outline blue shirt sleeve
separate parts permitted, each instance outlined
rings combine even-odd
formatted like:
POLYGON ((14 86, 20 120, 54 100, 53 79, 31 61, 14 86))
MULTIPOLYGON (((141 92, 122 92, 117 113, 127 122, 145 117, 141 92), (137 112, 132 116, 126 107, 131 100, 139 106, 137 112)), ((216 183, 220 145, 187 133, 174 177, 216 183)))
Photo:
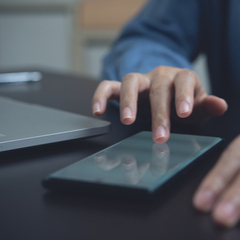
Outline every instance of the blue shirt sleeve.
POLYGON ((116 80, 121 81, 122 77, 128 73, 133 72, 146 73, 161 65, 192 69, 191 63, 196 57, 201 50, 200 25, 200 13, 199 0, 150 0, 140 13, 130 22, 126 25, 119 37, 113 45, 110 52, 105 58, 103 62, 103 70, 101 79, 116 80))

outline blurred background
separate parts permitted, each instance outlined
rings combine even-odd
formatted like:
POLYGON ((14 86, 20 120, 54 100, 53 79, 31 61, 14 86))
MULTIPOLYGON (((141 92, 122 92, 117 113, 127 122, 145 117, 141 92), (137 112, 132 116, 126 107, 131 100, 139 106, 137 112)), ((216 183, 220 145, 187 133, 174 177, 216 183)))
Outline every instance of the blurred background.
MULTIPOLYGON (((33 68, 37 70, 42 69, 85 75, 98 79, 101 71, 101 64, 103 56, 107 53, 112 42, 117 36, 122 26, 138 12, 147 0, 47 0, 0 0, 0 71, 10 71, 12 70, 33 68)), ((201 55, 193 65, 200 76, 207 91, 210 92, 208 81, 208 74, 206 70, 206 63, 205 56, 201 55)))

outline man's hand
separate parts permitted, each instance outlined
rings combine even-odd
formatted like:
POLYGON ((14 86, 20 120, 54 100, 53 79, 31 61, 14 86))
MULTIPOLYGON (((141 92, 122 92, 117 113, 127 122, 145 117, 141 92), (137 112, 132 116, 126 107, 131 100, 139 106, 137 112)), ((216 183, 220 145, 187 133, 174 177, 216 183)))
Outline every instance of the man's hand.
POLYGON ((240 136, 238 136, 227 148, 223 153, 220 158, 218 162, 213 169, 205 178, 201 184, 194 197, 193 202, 194 206, 198 209, 202 211, 207 212, 212 211, 212 216, 215 222, 227 227, 233 227, 237 223, 240 218, 240 150, 240 136))
POLYGON ((127 125, 131 124, 135 121, 137 112, 137 103, 139 94, 148 91, 151 106, 152 120, 152 126, 153 140, 158 143, 163 143, 168 140, 170 131, 170 110, 171 100, 175 97, 175 105, 177 116, 181 118, 188 118, 195 122, 205 121, 212 117, 222 115, 227 109, 227 105, 224 100, 214 96, 209 96, 202 87, 201 82, 197 74, 193 71, 187 69, 183 69, 161 66, 146 74, 132 73, 128 74, 123 78, 121 83, 116 81, 104 81, 100 83, 94 95, 92 103, 94 115, 99 116, 105 112, 107 101, 110 99, 120 100, 120 114, 122 123, 127 125))
MULTIPOLYGON (((227 109, 226 101, 215 96, 211 96, 206 93, 197 74, 193 71, 187 69, 183 69, 161 66, 146 74, 132 73, 128 74, 123 78, 122 83, 115 81, 104 81, 100 83, 94 95, 92 103, 94 115, 99 116, 105 112, 107 101, 113 99, 120 101, 120 114, 122 123, 128 125, 133 123, 136 118, 138 96, 144 92, 148 91, 151 107, 153 140, 158 143, 163 143, 168 140, 170 131, 170 123, 171 101, 175 98, 175 107, 177 116, 181 118, 186 118, 194 123, 203 122, 213 117, 222 115, 227 109)), ((205 179, 194 196, 193 203, 196 208, 202 211, 208 211, 212 210, 214 221, 225 226, 232 226, 236 224, 240 217, 240 136, 233 141, 233 143, 225 150, 218 163, 205 179)))

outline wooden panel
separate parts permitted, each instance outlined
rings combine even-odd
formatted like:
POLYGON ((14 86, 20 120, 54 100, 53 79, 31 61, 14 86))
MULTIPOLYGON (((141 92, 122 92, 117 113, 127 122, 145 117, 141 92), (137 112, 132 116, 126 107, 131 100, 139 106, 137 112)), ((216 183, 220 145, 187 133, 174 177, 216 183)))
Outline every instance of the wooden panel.
POLYGON ((121 26, 138 12, 146 1, 147 0, 84 0, 80 5, 80 12, 79 16, 80 26, 85 29, 117 29, 121 27, 121 26))

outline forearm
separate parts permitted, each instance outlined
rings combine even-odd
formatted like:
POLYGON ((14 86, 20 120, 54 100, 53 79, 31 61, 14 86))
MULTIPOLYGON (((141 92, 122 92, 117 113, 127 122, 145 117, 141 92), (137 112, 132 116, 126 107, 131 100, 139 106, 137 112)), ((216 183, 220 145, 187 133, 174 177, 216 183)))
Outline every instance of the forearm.
POLYGON ((150 71, 159 66, 169 66, 181 68, 185 68, 192 69, 192 66, 190 60, 186 58, 186 57, 163 45, 150 40, 144 39, 133 39, 130 41, 122 42, 118 44, 104 60, 104 64, 103 71, 101 78, 103 80, 105 79, 122 81, 120 80, 127 74, 131 72, 136 72, 144 74, 150 71))
POLYGON ((201 44, 199 34, 200 25, 198 0, 189 1, 187 0, 151 0, 145 8, 140 12, 138 16, 129 23, 123 30, 118 39, 114 44, 110 52, 104 61, 102 79, 116 80, 121 81, 122 77, 131 72, 147 73, 158 66, 168 66, 192 69, 191 62, 201 50, 201 44))

